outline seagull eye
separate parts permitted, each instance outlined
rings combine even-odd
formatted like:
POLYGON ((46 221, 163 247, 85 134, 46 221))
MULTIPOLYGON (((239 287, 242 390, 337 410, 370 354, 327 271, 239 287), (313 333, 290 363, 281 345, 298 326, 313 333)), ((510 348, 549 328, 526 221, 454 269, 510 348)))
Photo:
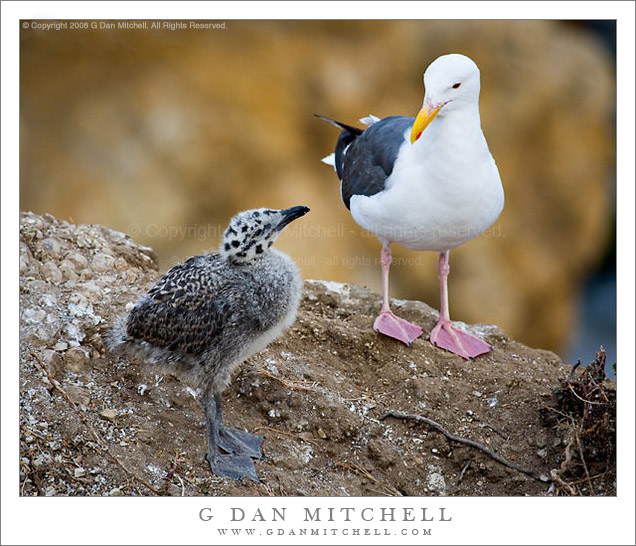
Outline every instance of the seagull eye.
POLYGON ((453 89, 457 89, 461 86, 461 82, 459 82, 455 83, 452 87, 453 89))

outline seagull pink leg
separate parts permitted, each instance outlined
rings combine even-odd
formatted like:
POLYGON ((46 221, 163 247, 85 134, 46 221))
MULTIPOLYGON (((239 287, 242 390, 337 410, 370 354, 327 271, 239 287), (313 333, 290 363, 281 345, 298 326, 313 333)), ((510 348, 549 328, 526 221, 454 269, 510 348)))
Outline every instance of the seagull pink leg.
POLYGON ((489 344, 453 326, 449 316, 448 296, 447 279, 450 269, 448 261, 449 255, 449 251, 440 253, 438 264, 438 277, 440 281, 440 315, 436 325, 431 332, 430 337, 430 342, 437 347, 445 349, 466 359, 473 359, 477 356, 489 352, 492 348, 489 344))
POLYGON ((375 320, 373 327, 375 331, 398 340, 410 346, 415 339, 423 333, 423 330, 418 326, 398 317, 391 312, 389 305, 389 269, 392 262, 392 255, 388 243, 382 245, 381 258, 383 289, 383 301, 381 311, 379 315, 375 320))

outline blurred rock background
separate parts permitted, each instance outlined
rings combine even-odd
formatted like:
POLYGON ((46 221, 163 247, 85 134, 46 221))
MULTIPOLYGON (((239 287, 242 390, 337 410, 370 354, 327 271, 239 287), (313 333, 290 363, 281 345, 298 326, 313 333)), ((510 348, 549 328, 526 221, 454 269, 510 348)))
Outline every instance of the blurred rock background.
MULTIPOLYGON (((477 62, 482 71, 481 122, 503 178, 507 206, 496 224, 484 235, 452 252, 451 313, 456 320, 497 324, 521 342, 567 354, 579 335, 594 346, 615 344, 615 330, 581 335, 582 295, 589 279, 602 269, 611 276, 615 198, 615 59, 591 24, 548 21, 227 21, 224 30, 21 30, 20 208, 80 223, 98 223, 130 234, 137 242, 155 248, 163 270, 193 254, 215 248, 230 216, 239 210, 263 206, 281 208, 299 204, 311 206, 311 215, 285 232, 280 244, 303 268, 304 277, 350 282, 380 290, 379 242, 355 224, 341 202, 336 172, 319 161, 334 148, 338 130, 314 117, 314 111, 353 124, 364 115, 416 114, 423 98, 422 72, 435 57, 452 51, 467 54, 477 62)), ((437 255, 394 248, 392 296, 422 300, 438 308, 437 255)), ((615 309, 615 292, 601 298, 600 309, 615 309)), ((574 353, 586 363, 594 355, 574 353)))

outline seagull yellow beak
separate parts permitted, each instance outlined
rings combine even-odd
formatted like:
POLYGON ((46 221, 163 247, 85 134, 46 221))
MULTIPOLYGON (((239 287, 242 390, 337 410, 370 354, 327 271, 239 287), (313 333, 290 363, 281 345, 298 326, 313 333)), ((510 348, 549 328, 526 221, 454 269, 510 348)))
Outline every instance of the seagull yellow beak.
POLYGON ((436 117, 443 105, 434 107, 431 103, 426 102, 418 114, 413 125, 410 138, 412 144, 420 137, 422 133, 435 117, 436 117))

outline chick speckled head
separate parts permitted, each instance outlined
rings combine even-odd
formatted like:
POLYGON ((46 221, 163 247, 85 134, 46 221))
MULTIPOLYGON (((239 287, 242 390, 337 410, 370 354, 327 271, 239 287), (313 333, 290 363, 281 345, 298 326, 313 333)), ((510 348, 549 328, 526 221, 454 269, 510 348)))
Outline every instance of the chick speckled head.
POLYGON ((219 253, 233 264, 247 264, 264 256, 281 231, 294 220, 306 214, 310 209, 304 206, 296 206, 291 208, 282 210, 275 210, 263 208, 250 210, 241 212, 232 219, 224 234, 219 253))

